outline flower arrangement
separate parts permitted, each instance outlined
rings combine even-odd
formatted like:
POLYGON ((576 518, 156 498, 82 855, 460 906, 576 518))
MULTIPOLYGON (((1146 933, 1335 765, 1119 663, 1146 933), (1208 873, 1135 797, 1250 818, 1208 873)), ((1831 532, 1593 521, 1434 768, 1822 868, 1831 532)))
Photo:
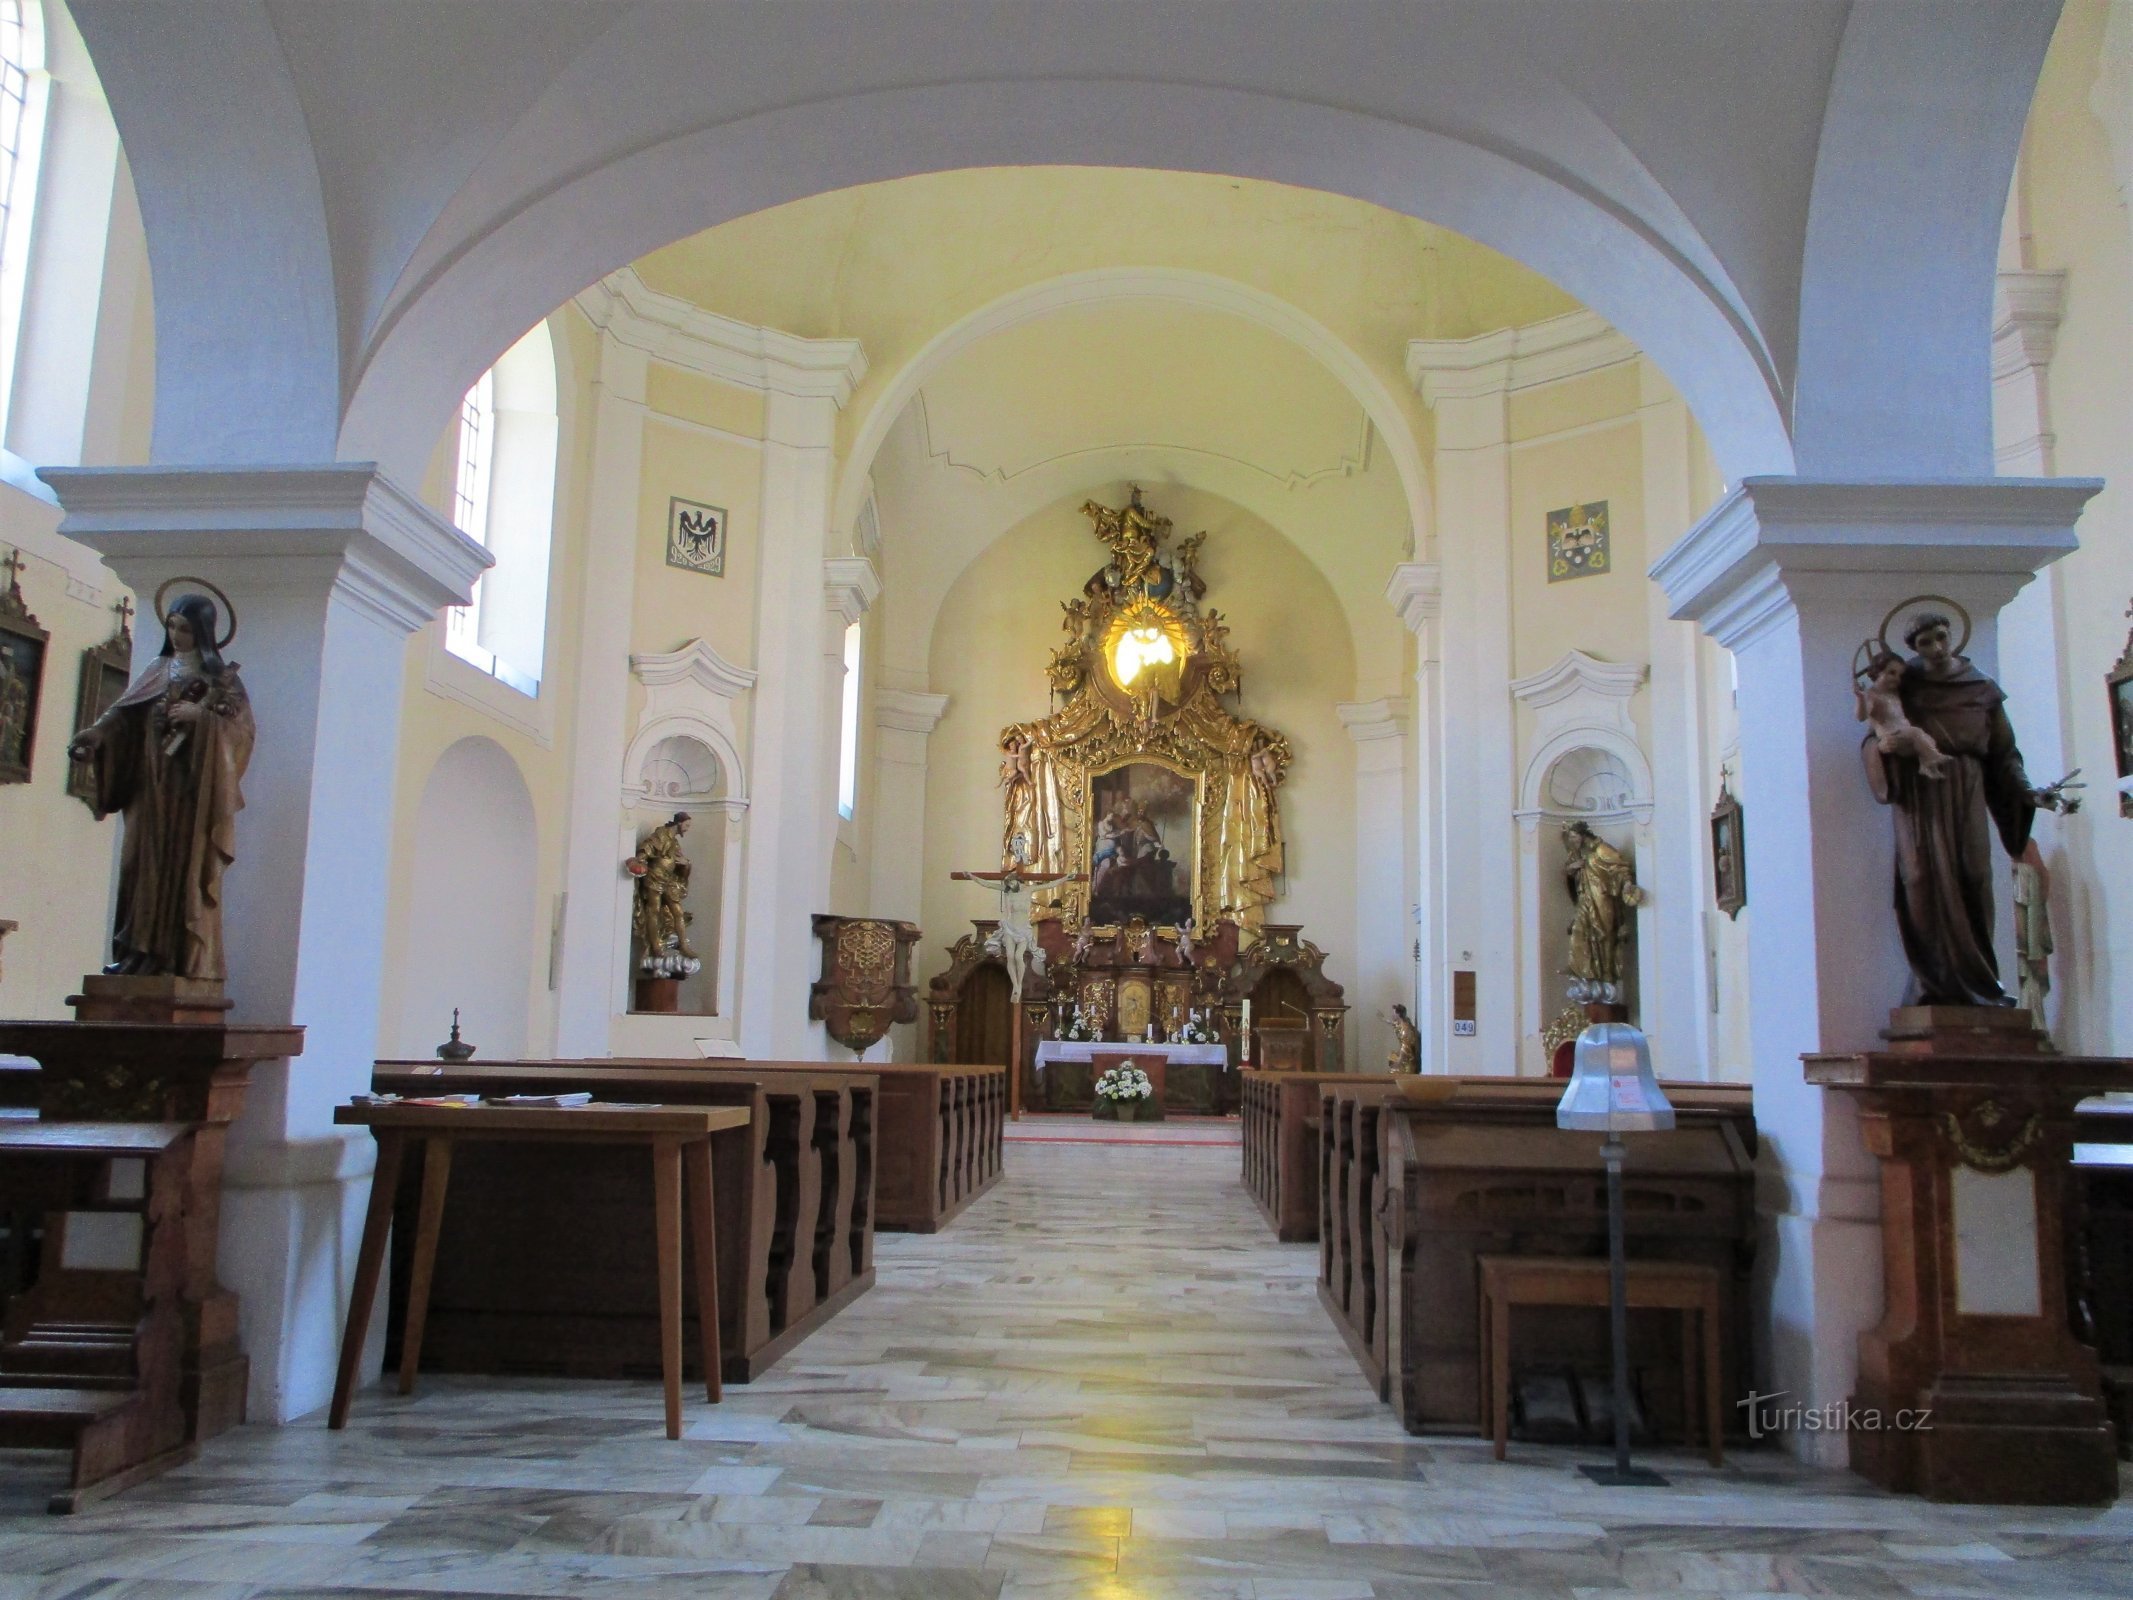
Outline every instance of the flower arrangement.
POLYGON ((1100 1034, 1088 1014, 1084 1004, 1076 1003, 1071 1017, 1056 1033, 1057 1038, 1064 1041, 1088 1042, 1099 1039, 1100 1034))
POLYGON ((1175 1043, 1210 1044, 1219 1042, 1218 1036, 1211 1022, 1199 1007, 1190 1011, 1185 1020, 1172 1031, 1171 1038, 1175 1043))
POLYGON ((1095 1081, 1094 1092, 1098 1099, 1115 1102, 1150 1100, 1154 1093, 1152 1082, 1145 1071, 1131 1067, 1119 1067, 1105 1072, 1095 1081))

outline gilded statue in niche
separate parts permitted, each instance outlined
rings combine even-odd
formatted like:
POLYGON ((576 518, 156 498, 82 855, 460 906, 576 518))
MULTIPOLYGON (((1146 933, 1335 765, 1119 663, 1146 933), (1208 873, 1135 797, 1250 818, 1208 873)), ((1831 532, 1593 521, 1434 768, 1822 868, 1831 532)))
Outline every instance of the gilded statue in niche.
POLYGON ((1108 559, 1062 607, 1063 644, 1054 651, 1047 674, 1059 708, 1040 721, 1012 725, 1001 732, 1002 865, 1080 876, 1045 892, 1037 910, 1076 925, 1121 923, 1137 915, 1151 924, 1211 926, 1223 918, 1256 928, 1277 891, 1285 860, 1278 792, 1292 755, 1283 735, 1235 714, 1222 701, 1241 687, 1241 669, 1220 613, 1200 608, 1208 586, 1196 568, 1205 533, 1170 543, 1171 522, 1147 509, 1137 488, 1125 506, 1083 505, 1108 559))

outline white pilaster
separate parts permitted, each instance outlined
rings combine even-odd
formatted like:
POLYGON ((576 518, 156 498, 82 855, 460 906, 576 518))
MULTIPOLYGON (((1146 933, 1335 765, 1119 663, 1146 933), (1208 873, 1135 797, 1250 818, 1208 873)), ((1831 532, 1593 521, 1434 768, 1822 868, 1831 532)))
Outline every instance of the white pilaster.
POLYGON ((1412 784, 1415 798, 1413 900, 1409 908, 1414 969, 1410 1004, 1421 1038, 1421 1070, 1427 1073, 1449 1072, 1449 965, 1445 955, 1446 917, 1444 719, 1441 570, 1435 563, 1409 562, 1395 568, 1386 597, 1416 640, 1412 784))
MULTIPOLYGON (((1639 923, 1651 936, 1640 969, 1640 1022, 1650 1040, 1656 1071, 1676 1079, 1714 1076, 1709 968, 1705 955, 1705 911, 1711 904, 1708 813, 1716 793, 1701 750, 1702 711, 1697 629, 1670 618, 1665 590, 1650 582, 1645 586, 1650 659, 1650 754, 1653 780, 1652 849, 1638 868, 1651 897, 1639 923)), ((1642 492, 1648 549, 1665 549, 1686 532, 1692 520, 1690 421, 1685 403, 1648 360, 1640 361, 1642 492)))
POLYGON ((1442 588, 1443 772, 1458 785, 1458 804, 1443 805, 1445 937, 1441 958, 1447 972, 1467 968, 1476 974, 1476 1032, 1471 1036, 1446 1038, 1445 1065, 1453 1073, 1508 1073, 1516 1069, 1518 941, 1514 907, 1518 849, 1510 817, 1515 801, 1515 734, 1508 688, 1512 675, 1511 526, 1507 401, 1517 341, 1508 333, 1483 340, 1410 344, 1408 371, 1436 419, 1435 476, 1442 588))
POLYGON ((627 937, 622 931, 621 867, 614 846, 625 819, 615 791, 629 737, 626 725, 648 367, 648 355, 603 328, 594 385, 593 438, 587 524, 596 536, 587 538, 578 582, 580 606, 569 832, 565 852, 565 898, 556 1013, 556 1054, 568 1058, 611 1054, 613 1018, 628 1009, 627 937))
MULTIPOLYGON (((1757 1386, 1809 1407, 1842 1401, 1854 1384, 1857 1335, 1880 1316, 1879 1184, 1848 1100, 1804 1083, 1802 1053, 1870 1047, 1905 990, 1906 969, 1891 908, 1892 825, 1865 785, 1848 673, 1853 652, 1905 598, 1930 591, 1963 604, 1976 625, 1967 653, 1988 674, 1997 668, 2001 610, 2037 569, 2075 548, 2074 519, 2100 485, 2092 480, 1997 480, 1895 484, 1748 478, 1652 566, 1677 619, 1694 620, 1737 657, 1742 783, 1754 905, 1749 1000, 1764 1232, 1758 1263, 1767 1329, 1757 1386)), ((1796 1452, 1835 1465, 1844 1452, 1841 1434, 1788 1434, 1796 1452)))
MULTIPOLYGON (((924 827, 929 739, 949 705, 945 694, 883 689, 874 694, 875 747, 873 784, 869 804, 872 832, 870 914, 915 921, 920 918, 924 881, 924 827)), ((918 1024, 892 1028, 892 1059, 917 1060, 918 1024)))
MULTIPOLYGON (((191 574, 222 587, 238 614, 231 659, 241 660, 259 731, 223 901, 234 1021, 305 1025, 302 1059, 259 1067, 228 1149, 220 1271, 240 1297, 254 1419, 284 1421, 326 1402, 373 1147, 332 1126, 332 1108, 368 1086, 376 1053, 388 855, 406 637, 445 606, 465 603, 490 556, 367 464, 261 469, 46 469, 67 516, 59 531, 100 551, 124 584, 148 597, 168 578, 191 574)), ((142 662, 161 647, 161 630, 146 617, 135 633, 142 662)))
POLYGON ((1372 1071, 1388 1059, 1391 1033, 1384 1020, 1394 1003, 1409 1004, 1412 981, 1409 952, 1413 935, 1407 900, 1409 841, 1404 823, 1407 704, 1399 698, 1384 698, 1366 702, 1342 703, 1334 707, 1356 747, 1355 835, 1356 842, 1355 985, 1348 998, 1358 1025, 1351 1029, 1349 1071, 1372 1071))

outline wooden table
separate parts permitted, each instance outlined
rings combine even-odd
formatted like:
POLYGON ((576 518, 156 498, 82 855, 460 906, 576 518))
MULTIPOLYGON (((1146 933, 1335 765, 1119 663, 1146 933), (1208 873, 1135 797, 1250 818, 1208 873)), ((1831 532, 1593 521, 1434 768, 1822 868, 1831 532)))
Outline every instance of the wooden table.
POLYGON ((548 1143, 644 1144, 651 1150, 667 1437, 680 1439, 682 1348, 681 1219, 683 1191, 687 1191, 707 1398, 716 1403, 721 1396, 714 1219, 710 1135, 747 1124, 749 1113, 740 1107, 589 1105, 559 1108, 401 1103, 343 1105, 335 1113, 336 1124, 369 1127, 378 1142, 377 1160, 329 1418, 330 1429, 345 1426, 385 1253, 395 1191, 407 1141, 418 1136, 425 1144, 421 1203, 402 1346, 398 1392, 409 1395, 414 1387, 454 1143, 461 1139, 548 1143))
MULTIPOLYGON (((1488 1255, 1479 1258, 1486 1380, 1483 1391, 1492 1423, 1495 1459, 1505 1459, 1508 1435, 1511 1309, 1516 1305, 1607 1307, 1610 1302, 1610 1263, 1604 1259, 1488 1255)), ((1627 1306, 1632 1309, 1663 1309, 1683 1312, 1682 1365, 1684 1443, 1693 1442, 1695 1403, 1687 1318, 1701 1316, 1707 1441, 1711 1465, 1722 1465, 1721 1301, 1717 1270, 1700 1263, 1643 1260, 1627 1262, 1627 1306)))

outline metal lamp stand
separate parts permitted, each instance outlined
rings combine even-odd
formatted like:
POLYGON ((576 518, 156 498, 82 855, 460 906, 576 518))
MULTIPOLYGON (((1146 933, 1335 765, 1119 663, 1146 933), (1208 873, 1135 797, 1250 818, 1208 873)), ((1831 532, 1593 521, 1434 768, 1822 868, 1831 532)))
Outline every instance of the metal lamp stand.
POLYGON ((1610 1304, 1614 1461, 1611 1466, 1584 1465, 1580 1470, 1592 1481, 1607 1486, 1664 1487, 1669 1481, 1656 1471, 1632 1466, 1630 1457, 1629 1372, 1627 1281, 1622 1176, 1625 1149, 1618 1135, 1610 1132, 1600 1148, 1606 1170, 1610 1272, 1610 1304))

